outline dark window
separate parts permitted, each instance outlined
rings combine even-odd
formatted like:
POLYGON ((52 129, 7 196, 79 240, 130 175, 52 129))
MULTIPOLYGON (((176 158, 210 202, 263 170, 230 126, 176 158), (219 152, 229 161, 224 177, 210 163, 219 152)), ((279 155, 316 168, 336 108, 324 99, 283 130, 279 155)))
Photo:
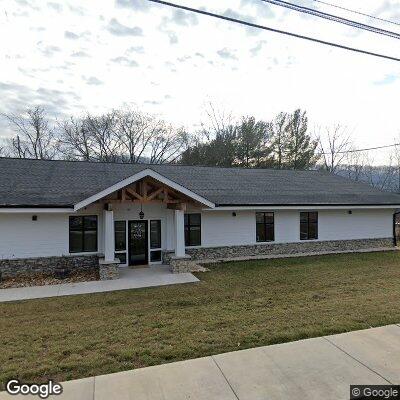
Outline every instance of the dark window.
POLYGON ((122 251, 126 250, 126 222, 124 221, 115 221, 114 224, 115 245, 115 251, 122 251))
POLYGON ((150 261, 153 262, 157 262, 161 261, 161 250, 157 250, 155 251, 151 251, 150 254, 150 261))
POLYGON ((300 240, 309 240, 318 239, 318 212, 300 212, 300 240))
POLYGON ((185 214, 185 246, 201 246, 201 214, 199 213, 197 214, 185 214))
POLYGON ((115 256, 114 254, 115 259, 119 259, 120 260, 120 264, 126 264, 126 253, 115 253, 115 256))
POLYGON ((69 249, 70 253, 83 252, 97 252, 97 216, 69 216, 69 249))
POLYGON ((152 249, 156 249, 161 248, 161 221, 159 220, 151 220, 150 223, 150 248, 152 249))
POLYGON ((274 241, 274 213, 270 212, 264 212, 260 213, 256 213, 256 242, 263 242, 274 241))

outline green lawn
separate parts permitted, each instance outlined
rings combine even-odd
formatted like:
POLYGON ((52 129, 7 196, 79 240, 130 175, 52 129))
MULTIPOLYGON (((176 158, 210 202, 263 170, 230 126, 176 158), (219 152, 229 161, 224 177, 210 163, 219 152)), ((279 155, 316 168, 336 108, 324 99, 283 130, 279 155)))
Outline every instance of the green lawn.
POLYGON ((0 304, 0 387, 8 378, 15 377, 30 381, 52 378, 60 381, 141 367, 257 346, 400 322, 400 254, 396 252, 339 255, 229 263, 211 267, 211 272, 200 274, 201 283, 27 301, 0 304))

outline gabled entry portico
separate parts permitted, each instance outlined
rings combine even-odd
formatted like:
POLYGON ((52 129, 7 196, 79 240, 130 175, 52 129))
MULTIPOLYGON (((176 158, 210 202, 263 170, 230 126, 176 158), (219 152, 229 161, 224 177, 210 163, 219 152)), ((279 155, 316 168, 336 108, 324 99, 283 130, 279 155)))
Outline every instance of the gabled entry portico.
POLYGON ((115 271, 118 265, 134 266, 161 263, 165 252, 174 252, 173 260, 186 260, 191 257, 186 256, 185 249, 185 212, 189 207, 200 209, 206 206, 212 208, 213 204, 195 194, 191 195, 190 191, 172 182, 164 183, 165 178, 151 171, 147 175, 138 177, 138 180, 123 182, 111 192, 107 189, 102 197, 92 196, 94 201, 89 205, 85 206, 86 201, 82 202, 82 206, 89 207, 96 204, 101 205, 103 217, 103 238, 104 258, 100 261, 103 269, 107 266, 115 271))

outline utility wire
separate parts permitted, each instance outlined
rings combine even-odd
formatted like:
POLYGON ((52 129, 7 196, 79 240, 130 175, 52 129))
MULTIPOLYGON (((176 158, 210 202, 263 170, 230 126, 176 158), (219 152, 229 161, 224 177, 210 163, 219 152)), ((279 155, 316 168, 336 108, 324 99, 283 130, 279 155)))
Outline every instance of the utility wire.
MULTIPOLYGON (((361 149, 357 149, 340 151, 335 152, 335 154, 341 154, 352 153, 368 151, 373 150, 388 148, 399 146, 400 146, 400 143, 395 143, 395 144, 380 146, 368 148, 361 149)), ((331 152, 321 152, 323 153, 318 153, 318 155, 331 155, 331 152)))
POLYGON ((400 23, 385 19, 371 15, 355 10, 350 9, 320 0, 311 0, 311 1, 325 5, 335 8, 339 9, 352 13, 366 17, 377 20, 383 22, 395 25, 400 26, 400 23))
POLYGON ((369 51, 361 49, 351 47, 311 37, 277 29, 265 26, 252 23, 242 20, 218 14, 213 13, 198 9, 188 7, 165 1, 161 0, 148 0, 148 1, 191 12, 219 19, 236 23, 250 27, 264 30, 302 39, 329 46, 346 50, 368 55, 390 60, 399 62, 400 58, 395 57, 369 51))
POLYGON ((395 32, 383 29, 373 26, 369 25, 345 18, 340 17, 336 15, 327 13, 307 7, 302 6, 289 2, 281 0, 260 0, 264 2, 296 11, 332 21, 356 28, 397 39, 400 39, 400 33, 395 32))

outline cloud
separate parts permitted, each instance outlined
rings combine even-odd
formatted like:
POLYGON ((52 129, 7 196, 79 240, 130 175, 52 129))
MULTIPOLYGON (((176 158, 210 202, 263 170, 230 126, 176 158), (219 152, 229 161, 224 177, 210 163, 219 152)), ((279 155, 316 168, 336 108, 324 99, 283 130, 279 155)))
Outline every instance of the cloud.
POLYGON ((87 78, 87 77, 82 76, 82 77, 86 82, 89 85, 96 85, 94 86, 103 85, 104 83, 104 82, 100 80, 96 77, 92 76, 87 78))
POLYGON ((58 12, 62 12, 63 8, 63 6, 61 4, 53 2, 49 2, 48 1, 47 6, 50 8, 58 12))
POLYGON ((170 71, 174 73, 177 72, 175 64, 170 61, 166 61, 165 63, 164 61, 164 64, 170 71))
POLYGON ((130 8, 139 11, 146 11, 150 9, 150 8, 155 5, 151 3, 147 0, 116 0, 115 2, 115 6, 119 8, 130 8))
POLYGON ((143 32, 141 28, 136 26, 137 27, 129 27, 118 22, 117 18, 112 18, 109 23, 109 24, 107 28, 110 33, 116 36, 143 36, 143 32))
POLYGON ((253 57, 257 56, 258 54, 266 43, 268 43, 264 40, 262 40, 258 42, 256 46, 250 49, 250 52, 253 57))
POLYGON ((73 101, 78 101, 82 98, 73 91, 64 91, 53 89, 49 89, 42 87, 35 89, 16 83, 10 83, 0 82, 0 97, 4 100, 2 104, 4 112, 21 112, 34 105, 42 105, 46 110, 49 113, 56 117, 65 117, 69 109, 69 106, 73 105, 73 101))
POLYGON ((176 33, 172 31, 166 31, 167 35, 168 35, 170 44, 177 44, 179 40, 178 41, 178 37, 176 33))
POLYGON ((39 7, 36 6, 31 3, 33 2, 29 2, 26 0, 15 0, 15 1, 19 6, 26 7, 30 8, 37 11, 39 10, 39 7))
POLYGON ((236 55, 234 54, 235 52, 235 50, 229 50, 228 48, 224 48, 222 49, 217 51, 217 53, 220 57, 225 59, 236 60, 238 59, 236 55))
POLYGON ((230 8, 227 8, 223 13, 223 15, 232 18, 237 19, 246 20, 250 22, 254 22, 255 21, 254 17, 247 15, 243 15, 243 13, 239 13, 234 10, 230 8))
POLYGON ((163 102, 152 100, 148 100, 144 101, 145 104, 154 105, 161 105, 162 103, 163 102))
POLYGON ((382 4, 376 11, 376 12, 372 14, 386 19, 389 19, 395 22, 399 20, 400 18, 400 3, 398 2, 393 2, 386 0, 382 3, 382 4))
POLYGON ((64 36, 65 38, 74 40, 79 39, 80 36, 73 32, 69 31, 65 31, 64 34, 64 36))
POLYGON ((47 46, 45 48, 39 49, 46 57, 51 57, 56 53, 60 52, 61 50, 62 49, 57 46, 51 45, 47 46))
POLYGON ((30 6, 30 5, 27 0, 15 0, 17 4, 19 4, 21 6, 30 6))
POLYGON ((110 60, 111 61, 114 63, 120 64, 120 65, 128 67, 138 67, 139 65, 135 60, 131 60, 126 57, 120 56, 121 57, 117 57, 110 60))
POLYGON ((69 8, 71 12, 77 15, 82 16, 87 15, 86 11, 83 7, 79 6, 75 6, 69 5, 69 8))
POLYGON ((198 23, 198 19, 196 15, 192 13, 190 13, 180 10, 174 10, 172 15, 170 18, 166 18, 165 21, 167 23, 171 22, 181 26, 190 26, 197 25, 198 23))
MULTIPOLYGON (((224 15, 231 18, 242 20, 244 20, 251 23, 256 23, 256 19, 253 16, 249 15, 244 15, 243 13, 239 13, 229 8, 223 12, 223 16, 224 15)), ((260 30, 256 28, 250 27, 246 27, 246 33, 249 35, 256 35, 260 34, 260 30)))
POLYGON ((256 15, 259 16, 267 18, 274 18, 275 14, 272 10, 270 6, 264 2, 260 2, 259 0, 241 0, 241 6, 247 6, 254 7, 256 11, 256 15))
POLYGON ((46 30, 46 28, 44 27, 31 27, 29 28, 31 31, 42 32, 46 30))
POLYGON ((187 55, 177 58, 177 61, 182 62, 180 63, 185 62, 191 59, 192 57, 188 55, 187 55))
POLYGON ((79 58, 83 58, 90 57, 90 55, 86 52, 81 50, 76 52, 75 52, 71 54, 71 57, 79 58))
POLYGON ((144 54, 145 52, 145 50, 143 46, 130 46, 126 51, 127 54, 135 53, 144 54))
POLYGON ((395 82, 399 79, 399 75, 391 74, 387 74, 383 79, 374 82, 374 85, 389 85, 395 82))

